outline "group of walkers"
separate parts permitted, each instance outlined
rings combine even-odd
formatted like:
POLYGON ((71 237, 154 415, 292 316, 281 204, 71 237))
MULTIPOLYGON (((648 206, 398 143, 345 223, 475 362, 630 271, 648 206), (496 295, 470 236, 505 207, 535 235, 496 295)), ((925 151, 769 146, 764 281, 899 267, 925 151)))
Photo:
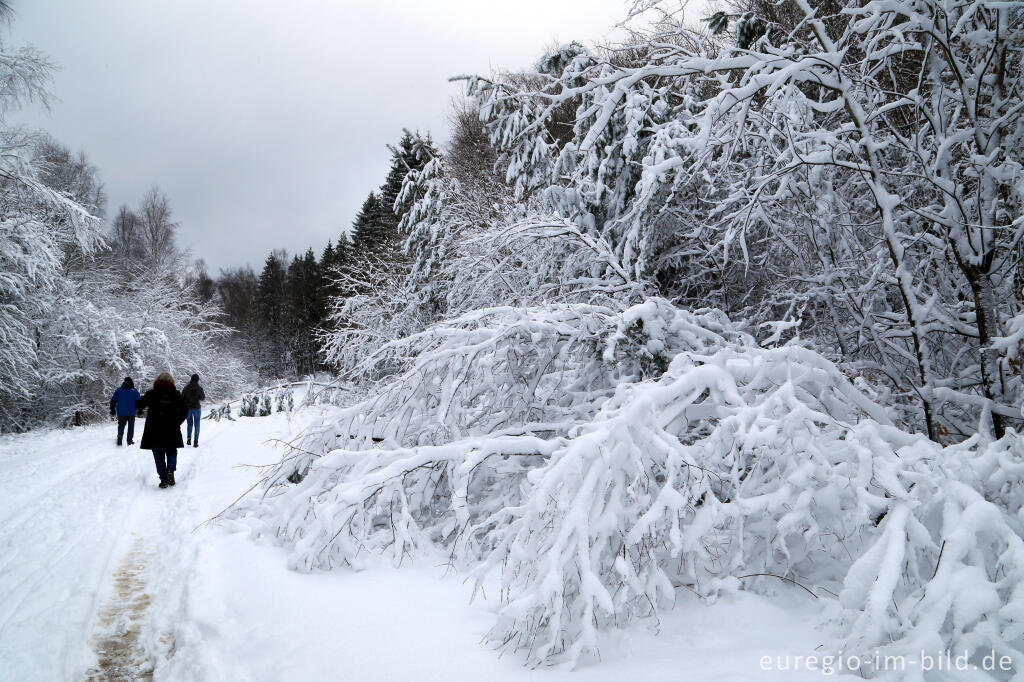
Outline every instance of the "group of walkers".
POLYGON ((114 393, 110 402, 110 414, 117 417, 118 427, 116 444, 120 447, 126 434, 128 446, 134 443, 135 418, 144 410, 148 410, 146 417, 140 448, 152 450, 161 488, 175 485, 174 473, 176 469, 177 449, 189 445, 198 448, 201 414, 201 401, 205 400, 205 394, 200 384, 198 374, 193 374, 188 385, 179 392, 171 375, 165 372, 157 376, 151 389, 141 396, 131 377, 126 377, 121 385, 114 393), (183 444, 180 425, 187 420, 187 439, 183 444))

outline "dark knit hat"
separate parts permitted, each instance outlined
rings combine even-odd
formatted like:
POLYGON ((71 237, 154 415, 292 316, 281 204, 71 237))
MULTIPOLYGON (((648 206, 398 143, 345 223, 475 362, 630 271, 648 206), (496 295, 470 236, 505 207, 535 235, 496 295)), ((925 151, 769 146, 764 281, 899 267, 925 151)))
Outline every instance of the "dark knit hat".
POLYGON ((197 374, 193 374, 191 377, 191 382, 198 382, 200 379, 199 375, 197 374))

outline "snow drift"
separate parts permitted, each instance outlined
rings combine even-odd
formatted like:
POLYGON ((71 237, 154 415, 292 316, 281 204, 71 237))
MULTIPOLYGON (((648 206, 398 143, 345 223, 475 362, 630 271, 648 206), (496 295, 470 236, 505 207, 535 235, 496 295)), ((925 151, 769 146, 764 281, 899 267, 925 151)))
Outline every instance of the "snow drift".
POLYGON ((1017 671, 1024 670, 1024 547, 1021 520, 1024 450, 1014 432, 995 442, 980 435, 948 448, 894 427, 867 391, 821 355, 794 344, 770 350, 759 346, 716 311, 685 312, 658 298, 621 310, 579 304, 479 311, 381 348, 374 361, 394 363, 405 357, 405 369, 381 381, 367 400, 340 410, 337 419, 314 431, 268 476, 262 500, 247 502, 244 511, 262 518, 261 531, 289 546, 292 566, 301 571, 360 565, 368 557, 443 552, 482 586, 486 576, 499 571, 503 605, 489 638, 500 647, 524 651, 530 663, 577 658, 597 650, 599 631, 670 609, 680 588, 710 598, 738 587, 769 592, 783 580, 797 584, 823 601, 840 634, 833 645, 845 654, 904 653, 943 649, 1012 656, 1017 671))

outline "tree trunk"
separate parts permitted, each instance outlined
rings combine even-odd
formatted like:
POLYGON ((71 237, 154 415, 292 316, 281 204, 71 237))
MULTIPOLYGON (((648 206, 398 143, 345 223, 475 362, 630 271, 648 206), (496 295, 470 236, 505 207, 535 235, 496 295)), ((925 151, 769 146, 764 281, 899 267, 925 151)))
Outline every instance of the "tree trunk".
MULTIPOLYGON (((978 332, 979 361, 983 393, 988 400, 995 402, 1002 393, 998 351, 992 347, 992 340, 999 335, 997 302, 992 282, 987 270, 993 255, 991 251, 985 256, 981 267, 966 262, 957 254, 957 261, 971 288, 975 305, 976 324, 978 332)), ((999 439, 1005 434, 1005 421, 1003 416, 993 411, 991 415, 993 424, 994 435, 999 439)))

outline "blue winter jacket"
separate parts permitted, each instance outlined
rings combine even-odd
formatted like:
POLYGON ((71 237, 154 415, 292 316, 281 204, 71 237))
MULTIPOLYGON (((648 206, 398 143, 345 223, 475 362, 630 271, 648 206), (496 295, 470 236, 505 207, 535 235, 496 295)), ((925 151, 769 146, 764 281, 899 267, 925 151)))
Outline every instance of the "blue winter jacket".
POLYGON ((117 415, 122 416, 136 416, 136 404, 141 397, 138 391, 133 387, 123 385, 115 391, 111 400, 111 406, 116 408, 117 415))

